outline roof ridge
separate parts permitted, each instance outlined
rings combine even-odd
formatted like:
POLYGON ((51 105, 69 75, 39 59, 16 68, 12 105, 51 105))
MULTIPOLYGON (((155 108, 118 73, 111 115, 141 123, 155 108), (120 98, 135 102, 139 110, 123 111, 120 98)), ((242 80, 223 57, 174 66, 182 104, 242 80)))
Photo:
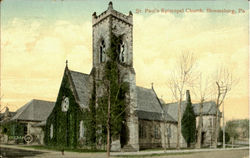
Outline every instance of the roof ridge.
MULTIPOLYGON (((180 102, 173 102, 169 103, 165 103, 164 105, 167 105, 179 103, 180 102)), ((185 100, 181 101, 185 103, 187 101, 185 100)), ((192 105, 193 105, 193 104, 192 103, 192 105)))
POLYGON ((139 86, 136 86, 136 87, 149 90, 153 90, 151 88, 147 88, 139 86))
POLYGON ((53 101, 44 100, 40 99, 33 99, 30 101, 40 101, 47 102, 56 103, 53 101))
POLYGON ((68 69, 70 72, 77 73, 84 75, 88 75, 89 77, 89 74, 81 72, 68 69))

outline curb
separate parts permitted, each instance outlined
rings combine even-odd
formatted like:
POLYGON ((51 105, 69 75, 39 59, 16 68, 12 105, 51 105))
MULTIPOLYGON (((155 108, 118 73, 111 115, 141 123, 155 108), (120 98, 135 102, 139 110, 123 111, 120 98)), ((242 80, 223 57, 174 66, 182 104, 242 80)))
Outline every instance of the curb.
POLYGON ((177 153, 177 154, 180 153, 187 153, 204 152, 221 151, 239 150, 243 150, 248 149, 249 151, 250 147, 243 147, 241 148, 235 148, 219 149, 202 149, 180 150, 169 150, 165 151, 161 150, 157 151, 146 151, 130 152, 119 152, 111 153, 112 156, 121 156, 138 155, 145 155, 160 154, 177 153))

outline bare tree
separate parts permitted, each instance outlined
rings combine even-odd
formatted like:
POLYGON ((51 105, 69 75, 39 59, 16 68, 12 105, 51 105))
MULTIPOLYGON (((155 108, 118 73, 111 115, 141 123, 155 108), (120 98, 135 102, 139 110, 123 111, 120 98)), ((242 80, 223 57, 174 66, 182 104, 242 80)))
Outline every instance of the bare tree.
MULTIPOLYGON (((112 104, 115 104, 116 100, 117 102, 118 96, 118 95, 121 89, 122 83, 120 83, 118 89, 115 93, 116 93, 114 102, 112 103, 110 97, 111 99, 111 88, 110 81, 108 80, 106 80, 103 82, 104 84, 107 89, 107 94, 106 94, 108 98, 107 102, 107 118, 105 118, 106 120, 107 137, 107 144, 106 148, 107 152, 106 151, 107 157, 108 158, 110 157, 111 145, 112 141, 111 143, 111 136, 112 138, 111 131, 111 116, 112 110, 111 108, 112 104)), ((128 106, 126 106, 124 110, 122 110, 118 115, 114 116, 115 118, 113 119, 117 119, 119 117, 128 110, 128 106)), ((102 110, 104 115, 106 114, 104 111, 105 110, 102 110)))
POLYGON ((213 131, 214 138, 213 143, 213 147, 217 148, 217 146, 218 140, 217 142, 219 132, 220 122, 220 114, 219 109, 220 107, 223 103, 225 99, 225 98, 229 91, 231 91, 232 85, 236 83, 236 80, 233 80, 233 77, 232 72, 230 72, 227 68, 223 68, 223 67, 218 70, 216 75, 215 77, 215 81, 214 81, 216 86, 215 87, 217 91, 216 94, 216 119, 213 131))
POLYGON ((197 140, 196 144, 196 148, 201 148, 202 133, 203 127, 203 107, 204 103, 207 99, 209 94, 211 94, 210 90, 209 92, 210 87, 209 83, 212 83, 210 82, 208 77, 204 78, 204 76, 201 72, 198 76, 197 81, 198 81, 193 87, 193 92, 199 101, 199 114, 198 127, 197 140))
POLYGON ((181 53, 178 59, 178 61, 176 67, 172 72, 172 75, 169 80, 168 85, 171 91, 174 98, 178 103, 178 117, 177 136, 177 141, 176 148, 179 149, 180 149, 180 145, 181 127, 181 105, 185 91, 186 87, 192 83, 193 81, 192 71, 193 71, 195 60, 193 54, 187 51, 182 53, 181 53))

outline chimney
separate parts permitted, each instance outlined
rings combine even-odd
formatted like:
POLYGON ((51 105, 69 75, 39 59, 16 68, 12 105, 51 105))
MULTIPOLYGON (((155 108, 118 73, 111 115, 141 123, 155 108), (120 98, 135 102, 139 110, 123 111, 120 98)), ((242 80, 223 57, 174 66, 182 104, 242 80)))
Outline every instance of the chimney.
POLYGON ((186 90, 186 102, 191 102, 190 91, 188 90, 186 90))

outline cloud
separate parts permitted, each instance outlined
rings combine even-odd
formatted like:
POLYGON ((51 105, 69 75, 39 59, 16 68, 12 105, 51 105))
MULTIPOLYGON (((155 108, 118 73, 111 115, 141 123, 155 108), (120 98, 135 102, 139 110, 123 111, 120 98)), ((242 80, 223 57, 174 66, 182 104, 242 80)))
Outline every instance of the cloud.
MULTIPOLYGON (((146 87, 150 87, 150 83, 154 82, 155 89, 159 96, 163 96, 163 99, 168 102, 173 101, 171 94, 167 85, 167 81, 176 62, 177 55, 181 52, 186 51, 193 52, 197 59, 196 69, 204 73, 205 75, 210 76, 215 73, 217 69, 223 65, 233 72, 235 78, 239 79, 239 83, 234 86, 227 99, 227 103, 231 108, 230 99, 235 100, 239 98, 246 100, 248 96, 248 41, 247 14, 243 15, 225 15, 216 17, 212 15, 203 13, 204 14, 186 14, 182 17, 176 17, 172 14, 164 15, 153 14, 147 17, 144 17, 140 15, 135 15, 134 24, 134 64, 137 75, 137 84, 146 87)), ((244 102, 238 102, 242 109, 246 109, 249 105, 244 102)), ((233 116, 233 113, 229 111, 229 116, 233 116)))
POLYGON ((66 59, 68 59, 70 68, 89 73, 91 65, 91 27, 90 22, 76 24, 66 21, 56 21, 51 23, 39 20, 26 20, 18 18, 15 18, 7 24, 1 27, 2 63, 1 70, 2 82, 1 93, 5 95, 2 101, 5 104, 9 104, 11 110, 16 110, 15 105, 17 107, 34 98, 42 98, 50 100, 55 100, 57 95, 63 73, 66 59), (18 103, 22 95, 23 100, 18 103), (11 104, 13 104, 13 108, 11 108, 11 104))
MULTIPOLYGON (((240 80, 236 88, 232 90, 226 102, 231 108, 230 99, 235 100, 241 98, 246 99, 248 95, 248 34, 247 15, 216 15, 204 13, 195 13, 193 14, 184 14, 180 16, 176 16, 172 14, 153 14, 149 16, 134 15, 133 47, 134 63, 137 85, 150 88, 152 81, 159 97, 163 96, 164 101, 173 101, 171 94, 167 85, 167 81, 176 63, 178 54, 183 51, 189 51, 194 53, 198 61, 196 69, 210 75, 222 64, 227 65, 235 74, 240 80)), ((58 20, 51 22, 40 20, 26 20, 18 18, 14 18, 1 28, 2 62, 2 91, 5 95, 3 102, 18 106, 34 98, 41 98, 51 100, 55 100, 59 88, 65 65, 65 60, 68 60, 70 69, 86 73, 90 72, 92 64, 92 26, 90 21, 78 23, 62 20, 58 20)), ((245 101, 239 103, 243 109, 247 109, 248 105, 245 101)), ((234 114, 229 112, 230 117, 234 114)))

